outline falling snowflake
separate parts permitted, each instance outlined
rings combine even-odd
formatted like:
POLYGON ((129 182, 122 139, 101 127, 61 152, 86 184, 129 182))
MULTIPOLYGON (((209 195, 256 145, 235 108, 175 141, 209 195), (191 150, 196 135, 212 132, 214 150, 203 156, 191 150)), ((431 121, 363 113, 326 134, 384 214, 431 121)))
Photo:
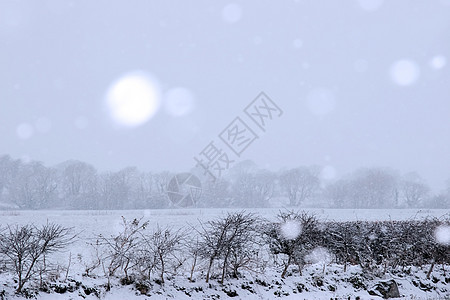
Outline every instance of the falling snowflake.
POLYGON ((313 249, 305 258, 306 261, 313 264, 324 263, 326 264, 332 261, 332 256, 329 251, 325 248, 321 247, 316 247, 318 248, 313 249))
POLYGON ((284 223, 280 226, 281 232, 281 234, 285 239, 290 240, 296 239, 301 233, 302 231, 301 225, 298 221, 289 220, 284 223))
POLYGON ((378 10, 383 4, 384 0, 359 0, 357 1, 361 8, 362 9, 366 11, 371 12, 378 10))
POLYGON ((172 116, 177 117, 187 115, 193 111, 194 107, 194 96, 191 91, 185 88, 181 87, 171 88, 166 94, 165 97, 165 108, 167 113, 172 116))
POLYGON ((439 55, 434 57, 433 57, 430 62, 430 66, 434 69, 436 70, 441 69, 446 65, 447 61, 445 56, 439 55))
POLYGON ((328 114, 334 110, 336 102, 333 92, 328 89, 322 88, 318 88, 310 91, 307 97, 307 105, 310 111, 315 115, 320 116, 324 116, 328 114))
POLYGON ((390 69, 390 76, 393 81, 398 85, 403 86, 408 86, 414 84, 417 80, 419 78, 420 72, 419 66, 415 62, 411 60, 404 59, 395 62, 390 69))
POLYGON ((323 179, 327 180, 331 180, 335 179, 337 174, 336 170, 333 166, 327 165, 328 166, 324 166, 320 174, 323 179))
POLYGON ((445 245, 450 245, 450 226, 442 225, 438 227, 437 227, 435 231, 435 237, 437 243, 445 245))
POLYGON ((118 124, 130 127, 134 127, 142 125, 154 116, 158 110, 160 102, 158 83, 148 74, 139 71, 127 74, 118 79, 109 87, 106 98, 106 103, 111 115, 112 119, 118 123, 118 124))
POLYGON ((28 123, 21 123, 16 129, 17 136, 21 139, 25 140, 30 138, 32 137, 34 133, 34 129, 33 126, 28 123))
POLYGON ((293 41, 293 45, 295 49, 296 48, 298 49, 302 47, 303 45, 303 41, 300 39, 296 39, 293 41))
POLYGON ((241 19, 242 15, 242 10, 241 6, 235 3, 230 3, 223 8, 222 13, 222 17, 225 22, 230 23, 235 23, 239 21, 241 19))

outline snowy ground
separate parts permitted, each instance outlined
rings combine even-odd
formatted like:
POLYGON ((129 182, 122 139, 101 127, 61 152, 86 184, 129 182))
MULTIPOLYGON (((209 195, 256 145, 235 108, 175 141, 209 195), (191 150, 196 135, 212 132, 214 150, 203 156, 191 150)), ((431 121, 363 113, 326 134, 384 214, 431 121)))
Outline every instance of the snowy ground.
MULTIPOLYGON (((270 269, 264 274, 249 274, 238 280, 230 280, 223 286, 212 280, 209 287, 200 276, 195 282, 189 282, 185 276, 179 276, 168 281, 164 287, 155 283, 151 290, 151 299, 221 299, 234 296, 234 299, 273 299, 279 297, 289 299, 349 299, 357 299, 379 299, 379 297, 369 295, 366 289, 370 289, 377 281, 384 279, 395 279, 399 286, 400 294, 407 299, 450 299, 450 280, 448 269, 445 275, 441 266, 436 266, 431 279, 425 279, 427 269, 411 268, 407 277, 401 274, 391 274, 385 278, 370 278, 364 275, 358 266, 352 266, 345 274, 340 266, 328 264, 323 272, 323 265, 307 265, 301 277, 293 268, 287 279, 281 279, 278 270, 270 269), (356 278, 363 278, 361 282, 357 282, 356 278)), ((102 286, 105 282, 104 277, 91 278, 83 277, 84 264, 92 257, 92 250, 85 242, 99 234, 108 236, 121 230, 122 215, 129 220, 140 218, 150 221, 150 226, 163 225, 178 227, 198 224, 198 220, 205 221, 221 216, 232 210, 222 209, 178 209, 174 210, 98 211, 0 211, 0 225, 33 223, 37 225, 50 222, 73 228, 79 235, 78 241, 65 252, 58 255, 57 260, 63 267, 68 265, 70 256, 71 260, 68 279, 61 286, 77 286, 72 293, 59 294, 55 292, 48 294, 42 292, 38 295, 38 299, 48 300, 53 299, 73 299, 78 298, 97 299, 93 294, 87 295, 83 288, 92 287, 96 289, 100 297, 106 299, 147 299, 132 285, 121 286, 117 281, 112 291, 106 292, 102 286)), ((321 220, 391 220, 420 219, 428 216, 441 217, 449 212, 445 210, 398 210, 306 209, 315 214, 321 220)), ((280 209, 249 209, 248 212, 253 212, 267 219, 274 219, 280 209)), ((0 273, 0 280, 5 287, 0 286, 0 293, 3 289, 12 294, 12 279, 0 273)))
MULTIPOLYGON (((352 267, 343 275, 341 266, 332 265, 327 267, 324 274, 322 266, 313 265, 305 268, 301 277, 298 273, 293 272, 285 279, 281 279, 280 274, 272 271, 263 275, 249 276, 240 280, 230 279, 223 286, 213 280, 211 284, 207 284, 202 280, 192 282, 182 277, 177 277, 163 287, 157 284, 152 285, 151 296, 142 296, 134 286, 121 286, 117 281, 110 293, 100 289, 100 298, 108 300, 137 299, 218 299, 245 299, 254 300, 289 299, 293 300, 306 299, 359 299, 383 299, 378 296, 372 296, 366 290, 374 286, 380 279, 365 278, 365 274, 357 267, 352 267)), ((449 299, 450 293, 441 270, 436 270, 432 280, 425 280, 427 270, 413 269, 411 277, 398 274, 392 274, 385 279, 395 279, 399 286, 401 299, 449 299), (414 284, 424 284, 424 289, 417 288, 414 284), (437 290, 425 291, 431 286, 435 286, 437 290), (438 280, 437 284, 432 282, 438 280)), ((41 293, 38 299, 47 300, 83 298, 88 299, 99 299, 93 295, 88 296, 81 289, 73 293, 60 294, 56 293, 49 294, 41 293)), ((98 285, 106 282, 101 280, 82 280, 86 286, 94 286, 94 282, 98 285)))
MULTIPOLYGON (((0 224, 24 224, 32 222, 36 224, 42 224, 47 222, 54 222, 69 227, 73 227, 78 230, 83 230, 84 234, 97 233, 108 234, 120 230, 121 216, 123 216, 127 219, 140 218, 150 221, 150 225, 169 225, 174 227, 185 226, 188 224, 196 224, 198 220, 206 221, 233 211, 242 211, 251 212, 270 220, 275 219, 277 214, 283 208, 253 208, 251 209, 179 209, 143 210, 113 210, 106 211, 102 210, 86 211, 75 210, 23 211, 0 211, 0 224)), ((440 217, 450 212, 444 209, 424 209, 420 210, 416 209, 301 209, 313 213, 322 221, 329 220, 343 221, 356 220, 366 220, 370 221, 381 220, 401 220, 426 218, 427 216, 440 217)))

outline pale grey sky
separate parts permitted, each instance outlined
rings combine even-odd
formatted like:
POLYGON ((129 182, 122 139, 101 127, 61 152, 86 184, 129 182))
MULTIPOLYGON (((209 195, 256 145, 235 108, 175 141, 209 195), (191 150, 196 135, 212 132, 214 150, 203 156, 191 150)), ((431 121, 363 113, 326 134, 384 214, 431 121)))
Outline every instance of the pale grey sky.
POLYGON ((9 154, 15 158, 28 157, 52 165, 68 159, 79 159, 90 163, 102 170, 114 170, 133 165, 143 170, 188 170, 196 164, 193 158, 237 116, 243 116, 243 108, 263 91, 283 109, 284 114, 269 125, 267 131, 242 154, 242 159, 250 159, 269 169, 317 164, 325 166, 339 176, 363 166, 388 166, 404 172, 417 171, 436 189, 442 188, 450 172, 450 1, 376 0, 342 1, 20 1, 0 0, 0 154, 9 154), (133 74, 150 83, 150 94, 154 91, 161 104, 150 119, 130 127, 117 123, 106 104, 107 95, 126 74, 133 74))

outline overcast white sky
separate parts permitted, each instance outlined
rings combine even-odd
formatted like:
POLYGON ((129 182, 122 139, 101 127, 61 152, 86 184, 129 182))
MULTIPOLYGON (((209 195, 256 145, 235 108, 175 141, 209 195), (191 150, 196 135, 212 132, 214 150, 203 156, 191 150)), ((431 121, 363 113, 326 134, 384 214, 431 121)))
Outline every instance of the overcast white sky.
POLYGON ((36 159, 50 165, 69 159, 84 160, 103 170, 114 170, 133 165, 143 170, 188 170, 196 164, 193 158, 237 116, 243 116, 243 108, 263 90, 285 113, 270 123, 266 132, 242 154, 241 159, 250 159, 270 169, 316 164, 326 166, 339 176, 361 166, 388 166, 404 172, 417 171, 436 189, 442 188, 450 172, 450 0, 400 1, 201 1, 20 1, 0 0, 0 154, 36 159), (117 117, 106 104, 108 97, 120 97, 130 84, 159 105, 128 112, 140 119, 130 126, 117 122, 131 119, 117 117), (141 76, 135 81, 126 74, 141 76))

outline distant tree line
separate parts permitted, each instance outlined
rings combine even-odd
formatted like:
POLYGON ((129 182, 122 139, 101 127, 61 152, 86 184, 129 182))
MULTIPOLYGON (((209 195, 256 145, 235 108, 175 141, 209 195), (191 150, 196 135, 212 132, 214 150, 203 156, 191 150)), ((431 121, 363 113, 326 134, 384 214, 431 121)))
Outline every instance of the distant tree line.
MULTIPOLYGON (((274 202, 291 207, 305 206, 345 208, 450 208, 450 179, 445 190, 434 195, 423 179, 416 172, 402 175, 395 170, 384 168, 363 168, 335 180, 324 180, 321 175, 321 168, 317 166, 304 166, 275 172, 259 168, 251 161, 244 161, 234 165, 225 175, 215 181, 207 180, 202 181, 202 194, 195 204, 198 207, 268 207, 274 202)), ((70 160, 53 167, 48 167, 37 161, 24 162, 5 155, 0 157, 0 208, 37 209, 59 208, 64 209, 119 209, 168 208, 173 206, 167 195, 167 185, 175 174, 168 172, 143 172, 134 167, 128 167, 115 172, 98 172, 92 165, 79 161, 70 160)))
MULTIPOLYGON (((216 281, 222 284, 230 278, 241 278, 245 273, 264 274, 267 269, 276 270, 282 278, 301 275, 306 265, 319 263, 325 274, 325 268, 331 264, 342 266, 342 272, 346 272, 349 265, 357 265, 366 273, 381 277, 389 273, 405 273, 413 266, 425 267, 429 279, 436 265, 444 268, 450 264, 450 244, 436 238, 436 230, 450 226, 450 221, 448 217, 395 221, 350 221, 346 222, 320 221, 312 213, 293 211, 280 211, 275 220, 268 220, 251 213, 235 212, 196 224, 190 224, 176 229, 169 227, 150 227, 148 222, 141 219, 127 220, 123 217, 121 230, 109 236, 97 235, 85 240, 95 254, 91 257, 77 257, 84 268, 82 276, 89 277, 103 276, 107 281, 106 290, 110 289, 113 282, 119 281, 125 285, 134 284, 142 293, 146 293, 154 281, 161 285, 179 275, 194 280, 216 281)), ((50 280, 68 276, 70 266, 57 268, 52 253, 61 251, 77 238, 70 229, 54 224, 48 224, 41 227, 22 225, 0 227, 0 273, 7 272, 14 276, 17 292, 21 292, 27 282, 34 282, 42 288, 50 280)))

